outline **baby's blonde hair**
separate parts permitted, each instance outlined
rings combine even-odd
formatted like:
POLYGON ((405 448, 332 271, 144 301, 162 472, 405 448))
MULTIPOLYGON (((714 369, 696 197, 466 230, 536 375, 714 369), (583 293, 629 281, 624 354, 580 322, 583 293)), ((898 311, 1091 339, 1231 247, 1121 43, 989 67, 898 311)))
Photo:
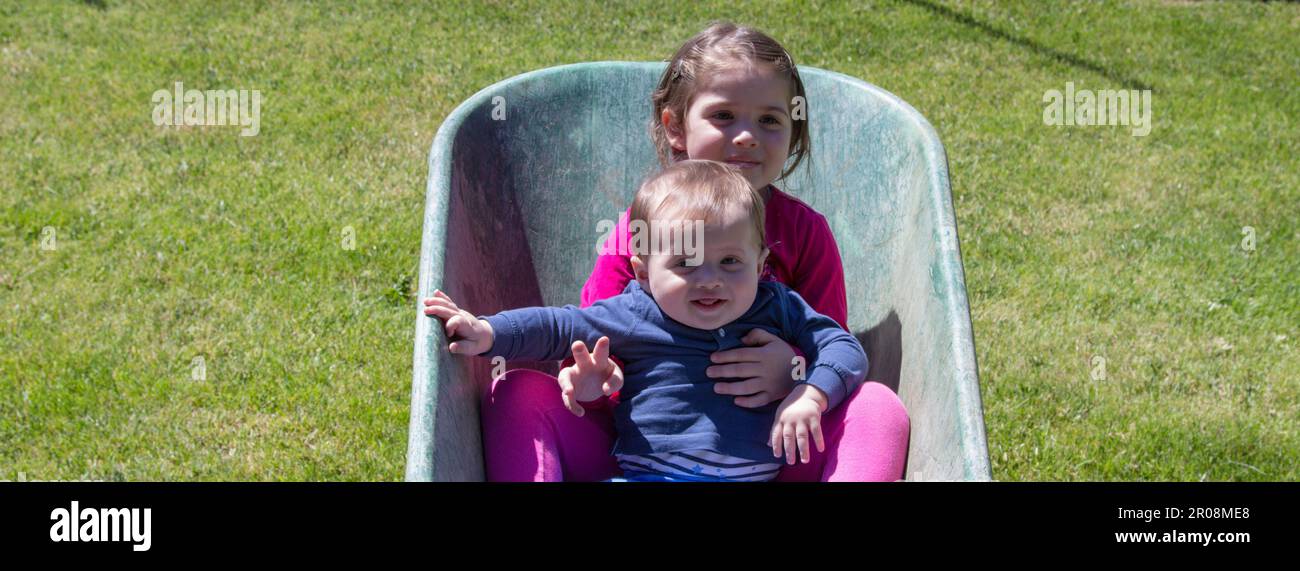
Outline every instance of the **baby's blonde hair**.
POLYGON ((687 158, 683 152, 674 150, 668 140, 667 133, 661 119, 664 109, 670 110, 675 121, 681 126, 690 104, 705 79, 720 71, 732 68, 738 64, 752 67, 758 64, 768 64, 779 74, 789 78, 792 94, 803 101, 804 117, 793 121, 790 146, 786 158, 793 157, 794 161, 779 176, 783 179, 793 172, 811 151, 811 140, 808 127, 806 93, 797 68, 791 56, 780 43, 757 29, 724 21, 714 23, 683 44, 669 61, 656 90, 652 94, 651 134, 662 166, 687 158))
POLYGON ((766 248, 765 233, 765 207, 762 195, 754 189, 737 169, 720 162, 705 160, 685 160, 671 165, 646 180, 636 194, 631 207, 630 220, 650 224, 652 220, 666 219, 715 221, 732 206, 748 213, 760 250, 766 248))

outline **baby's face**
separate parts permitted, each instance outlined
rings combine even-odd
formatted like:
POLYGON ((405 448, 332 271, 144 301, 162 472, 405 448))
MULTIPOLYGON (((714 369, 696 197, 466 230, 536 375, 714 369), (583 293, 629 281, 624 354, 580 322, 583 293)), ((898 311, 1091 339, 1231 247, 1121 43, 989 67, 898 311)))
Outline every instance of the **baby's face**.
POLYGON ((699 329, 716 329, 737 319, 747 311, 754 301, 761 272, 768 252, 758 244, 758 238, 747 213, 737 207, 714 220, 705 223, 702 244, 702 256, 659 254, 633 258, 634 268, 640 287, 650 293, 665 314, 682 324, 699 329), (702 258, 698 265, 691 265, 695 258, 702 258))

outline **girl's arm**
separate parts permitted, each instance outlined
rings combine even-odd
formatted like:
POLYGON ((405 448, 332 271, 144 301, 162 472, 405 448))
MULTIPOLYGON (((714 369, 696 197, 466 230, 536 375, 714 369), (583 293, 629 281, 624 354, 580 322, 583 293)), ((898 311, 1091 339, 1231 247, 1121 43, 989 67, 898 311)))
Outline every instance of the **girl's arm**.
POLYGON ((805 233, 800 241, 803 247, 798 254, 793 283, 789 284, 815 311, 829 317, 847 331, 847 307, 845 278, 839 249, 826 217, 808 208, 807 212, 810 216, 801 227, 805 233))
POLYGON ((587 307, 601 300, 621 294, 628 283, 634 279, 630 252, 619 249, 620 239, 622 244, 627 245, 630 234, 629 225, 630 209, 620 215, 617 225, 603 246, 590 275, 582 289, 580 307, 587 307))

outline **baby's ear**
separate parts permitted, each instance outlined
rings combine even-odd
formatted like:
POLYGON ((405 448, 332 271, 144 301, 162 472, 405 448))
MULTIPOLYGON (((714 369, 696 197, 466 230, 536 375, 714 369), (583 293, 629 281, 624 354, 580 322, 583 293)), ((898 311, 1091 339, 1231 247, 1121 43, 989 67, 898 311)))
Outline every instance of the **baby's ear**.
POLYGON ((670 109, 664 109, 660 119, 670 146, 677 151, 684 151, 686 147, 684 132, 679 120, 670 109))
POLYGON ((763 247, 759 256, 757 265, 758 269, 758 273, 761 278, 766 264, 766 261, 770 253, 770 251, 767 247, 763 247))
POLYGON ((646 265, 638 255, 633 255, 630 260, 633 268, 634 276, 644 287, 648 281, 648 269, 646 265))

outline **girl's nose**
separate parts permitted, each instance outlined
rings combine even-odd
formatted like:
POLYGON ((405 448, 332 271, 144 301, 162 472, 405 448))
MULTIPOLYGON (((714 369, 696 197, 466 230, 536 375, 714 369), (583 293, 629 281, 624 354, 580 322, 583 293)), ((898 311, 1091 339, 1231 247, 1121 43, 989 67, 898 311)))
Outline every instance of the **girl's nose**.
POLYGON ((758 141, 748 126, 742 126, 733 138, 734 143, 739 147, 746 148, 752 148, 757 146, 758 141))

